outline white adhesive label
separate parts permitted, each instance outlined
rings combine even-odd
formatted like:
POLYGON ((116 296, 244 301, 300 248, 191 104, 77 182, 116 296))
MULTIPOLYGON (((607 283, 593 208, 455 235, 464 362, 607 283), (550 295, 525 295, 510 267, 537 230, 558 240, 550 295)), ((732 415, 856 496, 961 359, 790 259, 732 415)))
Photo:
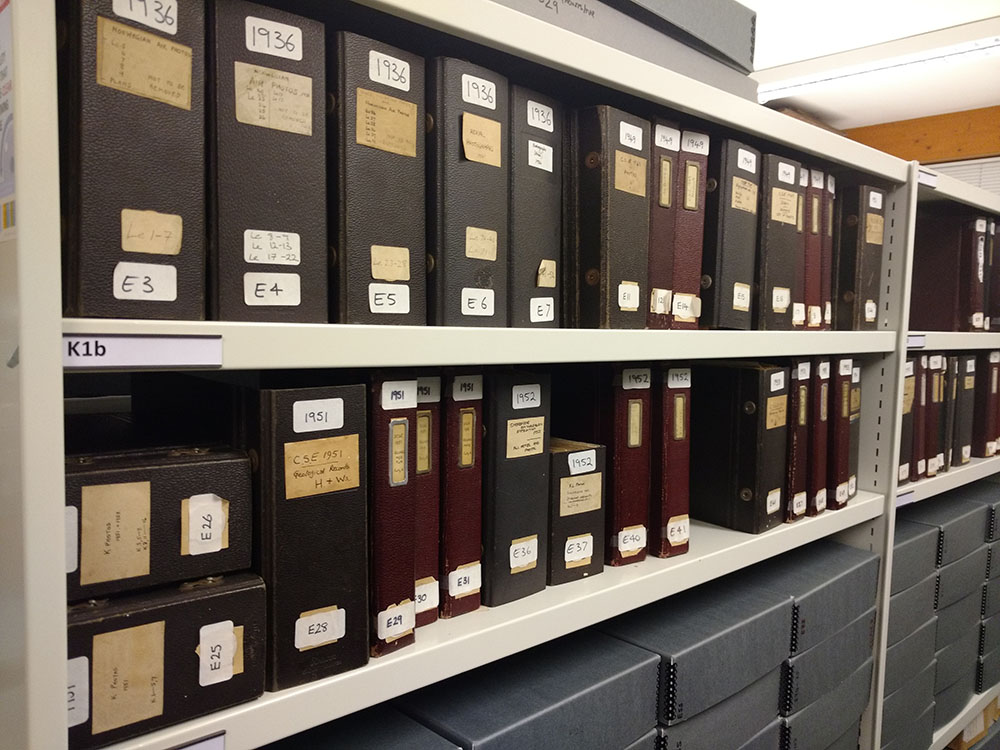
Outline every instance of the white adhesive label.
POLYGON ((481 564, 478 562, 474 564, 463 566, 449 573, 448 580, 448 591, 450 596, 455 597, 459 597, 476 591, 481 588, 481 564))
POLYGON ((801 325, 805 323, 806 319, 805 304, 797 302, 793 304, 792 320, 794 325, 801 325))
POLYGON ((780 510, 781 506, 781 498, 782 492, 780 488, 769 491, 766 497, 766 513, 769 515, 780 510))
POLYGON ((531 323, 546 322, 550 322, 554 320, 555 303, 554 297, 532 297, 529 301, 529 319, 531 323))
POLYGON ((113 295, 116 299, 144 301, 166 301, 171 302, 177 300, 177 272, 175 266, 155 264, 127 262, 118 262, 113 271, 113 295))
POLYGON ((497 104, 497 87, 493 82, 483 78, 463 73, 461 80, 463 102, 483 107, 495 111, 497 104))
POLYGON ((822 324, 822 309, 817 305, 813 305, 808 307, 808 325, 811 327, 816 327, 822 324))
POLYGON ((898 471, 898 481, 902 482, 908 479, 909 475, 909 463, 899 464, 898 471))
POLYGON ((691 387, 692 378, 690 368, 673 368, 668 370, 668 388, 675 389, 687 389, 691 387))
POLYGON ((176 35, 178 26, 178 14, 177 10, 178 0, 114 0, 112 7, 113 13, 117 16, 131 20, 171 35, 176 35))
POLYGON ((409 287, 404 284, 376 283, 369 283, 369 310, 374 314, 407 314, 410 310, 410 304, 409 287))
POLYGON ((481 375, 473 375, 471 376, 456 376, 453 382, 452 391, 452 398, 456 401, 460 401, 481 400, 483 396, 483 381, 481 375))
POLYGON ((971 457, 971 445, 963 445, 961 451, 963 462, 969 461, 971 457))
POLYGON ((398 638, 413 630, 415 626, 415 605, 412 601, 388 608, 377 614, 377 636, 379 640, 385 640, 398 638))
MULTIPOLYGON (((853 366, 853 360, 850 358, 844 358, 839 360, 839 376, 849 376, 852 374, 853 366)), ((912 363, 907 363, 910 364, 911 370, 910 374, 912 374, 912 363)))
POLYGON ((375 50, 369 50, 369 79, 374 82, 383 84, 399 90, 408 92, 410 88, 410 63, 375 50))
POLYGON ((74 506, 65 506, 65 565, 67 574, 71 573, 77 570, 79 553, 78 544, 78 522, 79 514, 78 509, 74 506))
POLYGON ((789 184, 794 185, 796 181, 797 174, 794 165, 779 161, 778 166, 778 177, 779 181, 789 184))
POLYGON ((298 433, 304 433, 336 429, 342 428, 344 423, 344 404, 342 398, 330 398, 328 399, 302 400, 293 402, 293 432, 298 433))
POLYGON ((253 264, 289 265, 299 265, 301 260, 300 247, 300 237, 299 233, 246 229, 244 233, 244 261, 253 264))
POLYGON ((85 656, 69 659, 67 663, 67 715, 69 728, 86 723, 89 718, 90 676, 89 659, 85 656))
POLYGON ((970 358, 966 363, 966 374, 974 374, 976 369, 976 364, 974 358, 970 358))
POLYGON ((387 381, 383 382, 381 389, 380 401, 382 410, 412 409, 417 407, 417 380, 387 381))
POLYGON ((737 163, 738 168, 756 174, 757 166, 757 155, 745 149, 739 148, 737 154, 738 154, 737 163))
POLYGON ((690 521, 687 515, 672 520, 668 523, 667 530, 667 537, 670 544, 674 546, 687 543, 690 537, 690 521))
POLYGON ((617 546, 620 553, 634 552, 646 547, 647 535, 647 531, 645 526, 636 526, 623 529, 618 533, 617 546))
POLYGON ((642 138, 642 128, 622 121, 619 128, 619 141, 622 146, 641 151, 643 147, 642 138))
POLYGON ((564 563, 569 564, 589 559, 593 556, 594 549, 593 536, 589 534, 567 538, 564 548, 564 563))
POLYGON ((799 174, 799 185, 802 187, 807 187, 809 183, 809 170, 803 167, 800 167, 799 174))
POLYGON ((417 400, 418 404, 433 403, 438 403, 441 399, 441 377, 423 377, 417 379, 417 400))
POLYGON ((817 368, 819 378, 825 380, 829 378, 830 374, 830 362, 825 360, 820 362, 817 368))
POLYGON ((877 306, 874 300, 866 300, 864 309, 865 311, 865 322, 875 322, 877 317, 877 306))
POLYGON ((568 454, 567 459, 570 475, 577 475, 594 471, 596 470, 596 449, 586 449, 588 450, 579 451, 568 454))
POLYGON ((750 301, 751 289, 749 284, 736 282, 733 286, 733 299, 732 308, 736 310, 748 312, 750 309, 750 301))
POLYGON ((634 283, 620 283, 618 286, 618 303, 621 310, 638 310, 640 303, 640 297, 639 286, 634 283))
POLYGON ((703 155, 708 155, 710 148, 710 140, 708 135, 693 131, 684 131, 682 135, 682 151, 703 155))
POLYGON ((642 390, 651 388, 651 372, 650 368, 633 368, 622 370, 622 386, 623 390, 642 390))
POLYGON ((832 175, 827 175, 827 191, 834 195, 836 191, 835 186, 835 177, 832 175))
POLYGON ((819 511, 825 510, 827 503, 827 492, 825 488, 823 488, 816 492, 815 498, 815 502, 816 510, 819 511))
POLYGON ((813 169, 810 172, 811 186, 816 189, 823 189, 825 181, 823 172, 813 169))
POLYGON ((415 586, 415 613, 420 613, 431 610, 436 610, 439 605, 439 586, 437 580, 433 579, 415 586))
POLYGON ((780 313, 785 313, 791 304, 791 296, 789 288, 779 287, 772 288, 772 311, 780 313))
POLYGON ((1000 363, 1000 351, 993 351, 989 353, 989 363, 1000 363))
POLYGON ((917 461, 917 473, 922 474, 926 472, 927 466, 926 462, 923 458, 917 461))
POLYGON ((516 410, 525 409, 537 408, 541 406, 541 389, 540 384, 513 385, 512 392, 512 408, 516 410))
POLYGON ((650 312, 657 314, 670 314, 672 297, 672 291, 663 289, 653 288, 651 292, 650 312))
POLYGON ((188 501, 188 554, 195 555, 215 553, 222 550, 227 523, 223 498, 211 493, 191 495, 188 501))
POLYGON ((856 366, 852 368, 852 377, 851 381, 854 385, 860 383, 860 366, 856 366))
POLYGON ((985 233, 987 229, 987 224, 986 219, 982 218, 978 218, 975 223, 975 231, 978 233, 985 233))
POLYGON ((770 389, 771 393, 781 390, 785 387, 785 372, 782 370, 774 373, 770 376, 770 389))
POLYGON ((346 630, 346 610, 339 608, 331 608, 301 616, 297 619, 295 627, 294 646, 299 650, 325 645, 336 641, 345 636, 346 630))
POLYGON ((802 515, 806 512, 807 500, 807 493, 803 491, 795 494, 792 500, 792 514, 798 516, 802 515))
POLYGON ((537 128, 550 133, 554 131, 554 116, 553 109, 548 106, 529 99, 526 105, 526 112, 527 124, 531 127, 537 128))
POLYGON ((945 463, 944 458, 944 453, 942 452, 937 454, 937 464, 939 468, 943 468, 945 463))
POLYGON ((846 503, 849 499, 849 487, 848 482, 843 482, 837 486, 835 495, 837 504, 842 505, 846 503))
POLYGON ((914 362, 910 360, 905 362, 904 369, 904 376, 909 377, 914 375, 914 362))
POLYGON ((301 300, 300 295, 300 278, 298 274, 288 273, 269 273, 249 272, 244 274, 244 301, 247 306, 298 306, 301 300))
POLYGON ((245 20, 245 44, 248 51, 299 61, 303 60, 303 36, 299 27, 251 16, 247 16, 245 20))
POLYGON ((932 474, 936 473, 939 467, 938 461, 936 456, 927 459, 927 470, 928 474, 932 474))
POLYGON ((832 307, 831 302, 827 301, 824 307, 824 322, 828 324, 832 324, 832 307))
POLYGON ((532 537, 512 543, 509 548, 509 566, 512 571, 523 568, 532 567, 537 563, 538 553, 538 540, 536 535, 532 537))
POLYGON ((883 194, 878 191, 872 190, 869 195, 869 207, 876 210, 881 210, 883 205, 883 194))
POLYGON ((551 173, 553 170, 553 150, 551 146, 528 139, 528 165, 551 173))
POLYGON ((227 681, 233 677, 234 659, 236 651, 236 637, 234 631, 234 623, 230 620, 204 625, 199 630, 199 685, 203 687, 227 681))
POLYGON ((797 380, 807 380, 810 378, 811 370, 811 363, 807 361, 808 362, 800 362, 797 367, 797 380))
POLYGON ((677 293, 673 295, 672 315, 683 318, 699 318, 701 309, 700 298, 694 295, 677 293))
POLYGON ((495 309, 494 302, 495 294, 493 289, 468 288, 463 288, 461 295, 461 313, 465 316, 469 316, 490 317, 494 315, 495 309))
MULTIPOLYGON (((929 359, 929 367, 933 370, 938 370, 942 369, 943 363, 943 357, 940 355, 932 355, 929 359)), ((998 352, 998 361, 1000 361, 1000 352, 998 352)))
POLYGON ((680 147, 681 135, 680 130, 659 124, 655 127, 655 145, 659 147, 673 151, 678 151, 680 147))
POLYGON ((857 489, 857 475, 851 475, 848 482, 848 496, 852 497, 856 495, 857 489))

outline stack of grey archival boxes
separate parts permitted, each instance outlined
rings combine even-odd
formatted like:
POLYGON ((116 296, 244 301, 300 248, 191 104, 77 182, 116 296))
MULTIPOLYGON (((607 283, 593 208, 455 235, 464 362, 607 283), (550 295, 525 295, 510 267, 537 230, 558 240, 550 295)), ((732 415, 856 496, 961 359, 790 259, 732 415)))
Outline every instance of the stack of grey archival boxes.
MULTIPOLYGON (((897 530, 903 522, 912 522, 929 528, 936 537, 936 587, 935 664, 929 675, 926 670, 906 686, 906 694, 887 696, 883 714, 883 741, 897 734, 925 709, 927 684, 933 691, 933 729, 939 729, 958 715, 975 693, 979 664, 983 590, 987 574, 988 548, 985 542, 990 511, 987 506, 962 499, 968 488, 962 488, 933 499, 903 508, 898 515, 897 530), (895 713, 888 714, 892 698, 907 703, 906 708, 891 706, 895 713), (890 719, 897 720, 899 724, 889 724, 890 719)), ((903 635, 917 631, 930 617, 924 601, 917 607, 904 600, 909 589, 890 599, 890 644, 895 626, 903 635), (907 605, 894 612, 898 600, 907 605)))
POLYGON ((962 495, 963 499, 985 506, 988 513, 986 537, 988 557, 986 581, 982 585, 981 617, 978 666, 976 688, 977 693, 985 692, 1000 681, 1000 528, 1000 517, 1000 484, 989 479, 966 486, 962 495))

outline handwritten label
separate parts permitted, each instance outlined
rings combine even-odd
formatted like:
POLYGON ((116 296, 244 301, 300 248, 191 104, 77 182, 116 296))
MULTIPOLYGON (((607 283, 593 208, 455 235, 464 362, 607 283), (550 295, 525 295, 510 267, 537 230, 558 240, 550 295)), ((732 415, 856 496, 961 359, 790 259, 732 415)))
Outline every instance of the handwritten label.
POLYGON ((781 498, 782 492, 779 487, 768 492, 766 498, 766 513, 769 515, 779 511, 781 507, 781 498))
POLYGON ((832 305, 830 301, 826 301, 824 304, 824 322, 831 325, 832 319, 832 305))
POLYGON ((81 490, 80 571, 80 584, 85 585, 148 575, 150 555, 150 517, 151 485, 149 481, 132 482, 84 486, 81 490))
POLYGON ((757 214, 758 192, 758 186, 750 180, 734 175, 732 181, 732 187, 731 204, 733 208, 753 214, 757 214))
POLYGON ((645 158, 615 149, 614 187, 618 190, 641 197, 646 197, 646 170, 647 164, 645 158))
POLYGON ((299 274, 289 273, 246 272, 244 276, 244 301, 246 306, 298 306, 301 302, 300 279, 299 274))
POLYGON ((344 421, 344 406, 342 398, 330 398, 328 399, 302 400, 293 402, 293 432, 302 433, 339 429, 343 427, 344 421))
POLYGON ((624 557, 632 556, 646 548, 647 532, 645 525, 635 525, 626 527, 619 531, 617 538, 617 547, 620 554, 624 557))
POLYGON ((429 577, 416 582, 414 602, 415 606, 415 613, 419 614, 426 611, 436 610, 439 605, 439 587, 438 582, 434 577, 429 577))
POLYGON ((667 314, 670 312, 672 299, 672 291, 663 289, 653 288, 650 293, 650 312, 656 314, 667 314))
POLYGON ((553 150, 551 146, 528 139, 528 165, 551 173, 553 170, 553 150))
POLYGON ((117 16, 131 20, 172 35, 176 35, 178 26, 177 0, 114 0, 112 7, 113 13, 117 16))
POLYGON ((156 211, 124 208, 121 211, 121 249, 126 252, 166 255, 178 255, 181 249, 183 231, 183 221, 181 215, 161 213, 156 211))
POLYGON ((116 263, 113 274, 113 297, 121 300, 174 302, 177 298, 177 271, 175 266, 155 264, 127 262, 116 263))
POLYGON ((93 635, 92 646, 93 671, 92 676, 92 714, 91 733, 94 735, 162 715, 164 690, 164 644, 165 622, 161 620, 146 624, 93 635))
POLYGON ((539 264, 536 274, 536 286, 540 288, 555 288, 557 283, 557 278, 556 273, 557 265, 556 260, 550 259, 542 259, 539 264))
POLYGON ((672 368, 668 370, 667 379, 668 388, 673 389, 687 389, 691 387, 691 368, 672 368))
MULTIPOLYGON (((835 502, 837 506, 843 506, 849 499, 849 489, 848 482, 842 482, 836 487, 835 498, 835 502)), ((907 472, 908 474, 908 464, 907 466, 907 472)))
POLYGON ((593 538, 592 534, 587 533, 568 537, 564 546, 564 562, 567 568, 575 567, 589 564, 593 555, 594 547, 593 538))
POLYGON ((234 624, 231 619, 202 626, 199 630, 199 685, 203 687, 227 681, 233 678, 237 645, 234 624))
POLYGON ((578 475, 584 473, 595 471, 597 467, 596 462, 596 449, 588 449, 567 454, 567 458, 568 468, 571 476, 578 475))
POLYGON ((495 167, 501 167, 502 159, 502 125, 498 121, 465 111, 462 115, 462 140, 465 158, 472 161, 495 167))
POLYGON ((701 299, 695 295, 678 293, 673 295, 672 314, 679 319, 691 321, 700 317, 701 307, 701 299))
POLYGON ((463 101, 467 103, 493 110, 497 107, 497 91, 496 86, 493 82, 483 78, 467 74, 463 74, 461 78, 462 94, 463 101))
POLYGON ((533 323, 546 322, 550 322, 554 320, 555 303, 554 297, 533 297, 529 299, 529 321, 533 323))
POLYGON ((481 586, 481 563, 477 561, 463 565, 448 573, 448 592, 451 597, 459 598, 479 592, 481 586))
POLYGON ((737 167, 751 173, 756 174, 757 166, 757 155, 745 149, 739 148, 737 154, 737 167))
POLYGON ((618 286, 618 302, 620 310, 625 311, 637 311, 640 303, 640 293, 638 283, 629 281, 623 281, 618 286))
POLYGON ((877 306, 874 300, 868 299, 865 303, 864 309, 865 321, 868 322, 875 322, 877 315, 877 306))
POLYGON ((798 194, 793 191, 777 187, 772 187, 771 212, 771 220, 781 223, 792 225, 797 225, 798 221, 798 194))
POLYGON ((386 411, 417 408, 417 380, 413 380, 386 381, 382 384, 380 399, 382 410, 386 411))
POLYGON ((810 378, 811 368, 811 363, 807 361, 808 362, 800 362, 793 372, 796 376, 798 380, 807 380, 810 378))
POLYGON ((682 135, 682 145, 681 150, 686 152, 704 155, 709 155, 710 143, 709 136, 705 134, 692 131, 684 131, 682 135))
POLYGON ((884 236, 884 217, 878 214, 866 212, 865 217, 865 241, 870 244, 882 245, 884 236))
POLYGON ((538 552, 538 539, 536 534, 531 536, 513 540, 509 548, 509 565, 511 574, 520 573, 535 568, 537 564, 538 552))
POLYGON ((823 172, 813 169, 810 172, 811 185, 813 188, 823 190, 825 181, 823 172))
POLYGON ((482 380, 482 375, 472 375, 470 376, 455 376, 452 386, 452 399, 458 401, 481 400, 483 395, 482 380))
POLYGON ((423 377, 417 379, 417 403, 420 404, 440 402, 441 386, 441 377, 423 377))
POLYGON ((301 245, 299 233, 248 229, 243 231, 244 261, 253 264, 292 265, 299 265, 301 260, 301 245))
POLYGON ((873 190, 869 194, 869 207, 876 210, 881 210, 883 205, 883 193, 873 190))
POLYGON ((602 473, 593 471, 589 473, 560 478, 559 511, 561 517, 568 516, 600 509, 602 505, 602 473))
POLYGON ((67 715, 69 728, 86 723, 89 717, 90 699, 90 677, 89 660, 85 655, 67 660, 67 715))
POLYGON ((302 651, 335 642, 346 635, 346 610, 335 606, 302 612, 295 624, 294 645, 297 650, 302 651))
POLYGON ((650 368, 633 368, 631 369, 623 369, 622 374, 622 386, 623 390, 649 389, 651 386, 651 372, 650 368))
POLYGON ((463 288, 461 295, 461 314, 466 316, 492 317, 495 311, 494 300, 495 293, 493 289, 463 288))
POLYGON ((216 553, 228 547, 228 501, 212 493, 195 494, 182 501, 181 515, 186 522, 186 529, 182 529, 182 535, 186 530, 186 538, 182 545, 181 554, 197 555, 216 553))
POLYGON ((299 61, 303 60, 303 38, 300 28, 270 20, 251 16, 246 16, 245 21, 245 44, 248 51, 299 61))
POLYGON ((372 313, 379 314, 406 314, 410 312, 409 286, 403 284, 372 283, 369 286, 369 308, 372 313))
POLYGON ((512 419, 507 421, 506 458, 516 458, 542 454, 544 450, 545 416, 538 416, 520 419, 512 419))
POLYGON ((825 510, 827 503, 827 492, 825 488, 821 488, 816 494, 814 498, 814 503, 817 511, 825 510))
POLYGON ((685 514, 684 515, 674 516, 668 519, 666 530, 666 534, 668 542, 671 546, 683 545, 688 543, 690 536, 690 525, 689 516, 685 514))
POLYGON ((619 124, 619 142, 622 146, 639 151, 643 150, 643 133, 641 127, 622 121, 619 124))
POLYGON ((359 487, 359 434, 339 436, 287 443, 284 446, 284 466, 285 498, 290 499, 319 495, 359 487))
POLYGON ((498 234, 495 230, 471 226, 467 226, 465 233, 465 257, 494 262, 497 258, 498 234))
POLYGON ((245 124, 308 136, 312 136, 312 94, 313 80, 309 77, 279 70, 235 61, 234 67, 235 113, 237 122, 245 124))
POLYGON ((821 308, 817 305, 810 305, 808 308, 808 327, 817 327, 821 325, 822 321, 822 313, 821 308))
MULTIPOLYGON (((97 82, 104 86, 186 110, 191 110, 192 48, 98 15, 97 20, 97 82)), ((142 0, 135 0, 137 6, 142 0)))
POLYGON ((655 128, 655 145, 662 148, 673 151, 680 151, 681 134, 679 130, 659 123, 655 128))
POLYGON ((801 516, 806 512, 807 500, 807 493, 803 491, 795 494, 792 500, 792 514, 796 516, 801 516))
POLYGON ((548 106, 529 99, 526 105, 526 112, 527 124, 531 127, 537 128, 550 133, 554 131, 554 120, 553 109, 548 106))
POLYGON ((779 181, 789 184, 794 185, 796 180, 797 172, 796 168, 792 165, 784 162, 778 162, 778 177, 779 181))
POLYGON ((750 311, 751 288, 749 284, 736 282, 733 286, 733 299, 732 306, 734 310, 746 312, 750 311))
POLYGON ((417 144, 417 104, 379 92, 358 87, 355 126, 355 141, 360 145, 407 157, 415 157, 417 144))
POLYGON ((371 274, 373 279, 390 282, 397 281, 410 281, 409 248, 396 246, 371 245, 370 252, 371 274))
POLYGON ((797 302, 793 304, 792 311, 792 319, 793 325, 803 325, 806 320, 805 304, 797 302))
POLYGON ((788 309, 791 303, 791 298, 790 289, 776 286, 772 290, 772 311, 776 313, 785 313, 788 309))
POLYGON ((409 92, 411 79, 409 63, 398 58, 373 50, 369 50, 369 67, 368 71, 370 80, 405 92, 409 92))
POLYGON ((531 384, 527 385, 520 385, 512 387, 512 408, 516 410, 531 408, 537 408, 541 406, 541 389, 540 384, 531 384))

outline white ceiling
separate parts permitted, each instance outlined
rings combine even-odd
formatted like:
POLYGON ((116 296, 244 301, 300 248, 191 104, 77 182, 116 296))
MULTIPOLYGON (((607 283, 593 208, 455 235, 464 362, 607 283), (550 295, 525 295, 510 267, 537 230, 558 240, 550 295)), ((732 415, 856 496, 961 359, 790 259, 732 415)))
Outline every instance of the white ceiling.
POLYGON ((763 94, 769 88, 778 89, 767 97, 772 103, 796 107, 842 129, 1000 104, 1000 0, 846 0, 830 3, 789 0, 739 0, 757 11, 755 66, 763 94), (967 45, 978 41, 981 50, 954 55, 955 45, 967 45), (796 90, 783 91, 784 86, 807 83, 796 90))

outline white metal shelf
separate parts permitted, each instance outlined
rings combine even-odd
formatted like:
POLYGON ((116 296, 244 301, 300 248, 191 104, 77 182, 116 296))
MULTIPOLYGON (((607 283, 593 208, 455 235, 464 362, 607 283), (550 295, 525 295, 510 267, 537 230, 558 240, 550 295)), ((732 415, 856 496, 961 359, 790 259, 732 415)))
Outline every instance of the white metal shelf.
POLYGON ((968 704, 956 717, 934 733, 933 740, 929 750, 943 750, 955 736, 961 733, 969 722, 979 713, 996 697, 1000 694, 1000 685, 996 685, 981 694, 974 695, 968 704))
POLYGON ((266 693, 260 699, 112 746, 116 750, 167 750, 225 730, 226 750, 254 748, 531 647, 706 582, 800 546, 876 518, 884 512, 884 495, 861 491, 846 508, 784 525, 760 535, 747 534, 692 520, 690 550, 686 555, 666 559, 650 558, 638 564, 615 568, 606 566, 602 574, 576 582, 548 588, 538 594, 495 608, 485 608, 457 618, 439 621, 418 630, 416 644, 394 654, 376 659, 360 669, 275 693, 266 693))
POLYGON ((861 354, 893 351, 896 335, 895 331, 685 331, 489 328, 211 322, 189 322, 99 319, 63 319, 63 334, 84 335, 180 336, 222 336, 224 369, 312 368, 472 365, 601 361, 641 361, 834 354, 861 354))
POLYGON ((942 351, 957 351, 985 349, 1000 349, 1000 332, 955 332, 933 331, 909 331, 907 335, 907 349, 912 350, 922 350, 931 352, 942 351))
POLYGON ((969 205, 986 212, 996 215, 1000 215, 1000 195, 946 175, 924 166, 920 166, 918 197, 918 202, 928 202, 944 200, 951 200, 969 205))
POLYGON ((685 112, 899 183, 906 182, 909 166, 907 162, 829 131, 805 123, 626 53, 488 0, 356 0, 362 4, 547 66, 685 112))
POLYGON ((988 458, 971 458, 968 464, 953 467, 948 471, 939 473, 935 476, 902 485, 897 489, 895 506, 898 507, 923 500, 1000 472, 1000 456, 988 458))

